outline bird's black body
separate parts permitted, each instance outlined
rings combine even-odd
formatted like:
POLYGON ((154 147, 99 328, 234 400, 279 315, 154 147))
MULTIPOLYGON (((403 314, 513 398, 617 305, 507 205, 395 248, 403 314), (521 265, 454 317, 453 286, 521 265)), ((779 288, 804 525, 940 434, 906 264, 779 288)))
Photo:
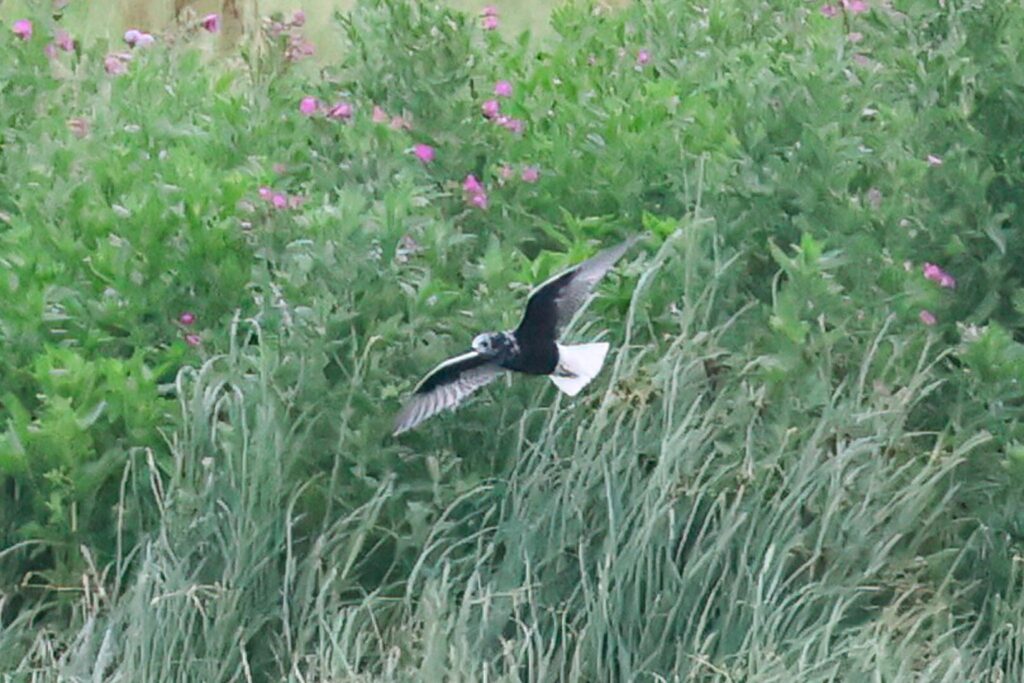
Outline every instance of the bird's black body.
POLYGON ((552 373, 557 366, 559 360, 557 345, 553 338, 546 338, 539 336, 520 335, 519 330, 482 335, 475 341, 474 347, 481 355, 507 370, 535 375, 547 375, 552 373))
MULTIPOLYGON (((420 382, 396 419, 395 434, 405 431, 445 408, 454 408, 469 394, 487 384, 504 371, 520 372, 525 374, 569 377, 577 376, 560 366, 559 334, 586 300, 595 285, 634 242, 635 238, 609 249, 551 278, 536 288, 529 297, 524 315, 518 327, 513 331, 480 334, 472 341, 472 351, 442 363, 420 382)), ((597 372, 607 350, 607 344, 589 346, 603 346, 593 372, 597 372)), ((593 374, 585 375, 581 381, 585 384, 593 374)), ((572 396, 581 388, 581 384, 572 388, 572 396)))
POLYGON ((559 356, 557 346, 554 340, 538 340, 520 345, 519 353, 501 361, 500 365, 506 369, 532 375, 548 375, 554 372, 558 364, 559 356))

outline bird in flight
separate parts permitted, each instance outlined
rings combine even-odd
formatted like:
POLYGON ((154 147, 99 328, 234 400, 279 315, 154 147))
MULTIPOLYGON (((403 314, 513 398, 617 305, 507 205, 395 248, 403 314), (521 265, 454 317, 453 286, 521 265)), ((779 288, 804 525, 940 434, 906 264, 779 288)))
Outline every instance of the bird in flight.
POLYGON ((558 389, 570 396, 576 396, 600 371, 609 348, 606 342, 562 346, 558 341, 561 331, 588 298, 594 287, 636 241, 635 237, 604 251, 549 279, 534 289, 529 296, 524 316, 515 330, 479 334, 472 340, 472 351, 442 362, 421 380, 396 417, 393 436, 406 431, 445 409, 454 409, 473 392, 488 384, 505 371, 549 376, 558 389))

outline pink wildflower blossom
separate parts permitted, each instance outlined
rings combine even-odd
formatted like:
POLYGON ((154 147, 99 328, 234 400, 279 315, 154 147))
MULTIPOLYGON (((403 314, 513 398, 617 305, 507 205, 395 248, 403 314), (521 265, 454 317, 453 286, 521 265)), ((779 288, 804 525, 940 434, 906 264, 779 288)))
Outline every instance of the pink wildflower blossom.
POLYGON ((526 166, 521 173, 521 178, 523 182, 530 183, 535 183, 538 181, 540 174, 538 167, 534 166, 526 166))
POLYGON ((184 312, 180 314, 178 319, 181 324, 189 326, 195 323, 196 317, 194 313, 190 312, 184 312))
POLYGON ((300 101, 299 108, 300 113, 306 116, 312 116, 319 109, 319 101, 314 97, 306 96, 300 101))
POLYGON ((922 309, 919 314, 919 318, 922 323, 927 326, 933 326, 937 323, 937 319, 935 315, 926 309, 922 309))
POLYGON ((923 274, 925 278, 938 284, 942 287, 951 289, 956 287, 956 281, 954 277, 935 264, 926 262, 923 267, 923 274))
POLYGON ((88 136, 90 127, 87 119, 78 117, 70 119, 67 124, 72 134, 78 139, 82 139, 88 136))
POLYGON ((351 119, 353 112, 352 104, 343 101, 336 104, 328 111, 327 115, 331 118, 341 120, 347 120, 351 119))
POLYGON ((488 209, 489 201, 486 192, 482 184, 476 179, 474 175, 470 174, 465 179, 463 183, 463 189, 466 195, 467 202, 471 205, 484 210, 488 209))
POLYGON ((26 41, 32 38, 33 32, 33 25, 31 21, 27 19, 20 19, 13 22, 12 26, 12 30, 15 35, 22 40, 26 41))
POLYGON ((838 9, 836 6, 829 4, 825 4, 820 7, 821 14, 827 18, 832 18, 838 15, 838 9))
POLYGON ((272 191, 269 187, 263 186, 258 189, 258 193, 261 198, 265 200, 269 201, 273 195, 272 191))
POLYGON ((211 33, 218 33, 220 30, 220 19, 219 15, 215 13, 205 15, 201 22, 201 26, 207 31, 211 33))
POLYGON ((941 157, 932 154, 928 154, 926 158, 928 164, 933 167, 937 167, 943 165, 943 161, 941 157))
POLYGON ((463 190, 469 194, 476 194, 484 192, 484 188, 475 177, 475 176, 471 174, 467 175, 463 183, 463 190))
POLYGON ((389 118, 388 115, 384 109, 375 104, 372 110, 371 120, 375 123, 383 123, 387 122, 389 118))
POLYGON ((188 345, 194 347, 198 347, 201 343, 201 339, 199 335, 190 333, 185 336, 185 340, 188 345))
POLYGON ((857 14, 865 12, 869 10, 869 6, 865 0, 842 0, 842 4, 844 9, 853 14, 857 14))
POLYGON ((120 55, 111 53, 107 55, 104 60, 104 68, 107 73, 111 75, 121 75, 127 72, 127 63, 120 55))
POLYGON ((434 161, 435 157, 435 149, 429 145, 419 143, 413 146, 412 152, 419 160, 425 164, 428 164, 434 161))
POLYGON ((481 26, 484 31, 492 31, 498 28, 499 22, 498 12, 495 6, 488 5, 490 6, 485 6, 481 12, 481 26))
POLYGON ((481 111, 484 117, 489 119, 493 119, 499 116, 500 110, 500 105, 498 101, 494 99, 491 99, 484 102, 481 106, 481 111))
POLYGON ((525 128, 525 122, 520 119, 502 116, 498 118, 499 125, 516 134, 520 134, 524 132, 525 128))
POLYGON ((69 33, 61 29, 56 29, 54 36, 54 41, 59 49, 66 52, 70 52, 74 50, 74 41, 69 33))
POLYGON ((649 63, 651 58, 649 51, 645 50, 640 50, 637 55, 636 60, 637 66, 643 66, 649 63))
POLYGON ((506 80, 500 80, 495 85, 494 90, 494 94, 499 97, 511 97, 513 92, 512 84, 506 80))
POLYGON ((297 27, 302 27, 306 22, 306 15, 302 10, 298 10, 294 12, 292 20, 292 24, 297 27))

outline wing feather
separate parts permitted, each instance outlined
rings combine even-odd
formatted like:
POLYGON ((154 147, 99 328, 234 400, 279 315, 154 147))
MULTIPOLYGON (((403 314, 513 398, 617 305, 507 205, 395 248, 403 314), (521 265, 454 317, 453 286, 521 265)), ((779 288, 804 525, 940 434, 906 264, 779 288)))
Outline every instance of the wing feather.
POLYGON ((514 334, 521 340, 530 339, 557 339, 559 334, 589 297, 594 287, 633 244, 639 238, 635 236, 618 245, 607 249, 567 270, 552 277, 534 289, 529 296, 524 316, 514 334))
POLYGON ((395 418, 393 435, 397 435, 412 428, 445 409, 454 409, 469 395, 494 380, 504 369, 490 359, 476 352, 471 352, 446 360, 435 368, 421 381, 395 418))

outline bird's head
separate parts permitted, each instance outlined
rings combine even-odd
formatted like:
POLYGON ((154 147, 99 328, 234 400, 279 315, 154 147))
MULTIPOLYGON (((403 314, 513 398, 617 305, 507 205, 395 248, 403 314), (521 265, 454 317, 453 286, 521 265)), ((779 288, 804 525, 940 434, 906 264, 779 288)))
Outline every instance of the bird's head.
POLYGON ((490 332, 477 335, 472 342, 472 346, 473 350, 482 355, 491 357, 503 355, 509 351, 512 345, 506 333, 490 332))

